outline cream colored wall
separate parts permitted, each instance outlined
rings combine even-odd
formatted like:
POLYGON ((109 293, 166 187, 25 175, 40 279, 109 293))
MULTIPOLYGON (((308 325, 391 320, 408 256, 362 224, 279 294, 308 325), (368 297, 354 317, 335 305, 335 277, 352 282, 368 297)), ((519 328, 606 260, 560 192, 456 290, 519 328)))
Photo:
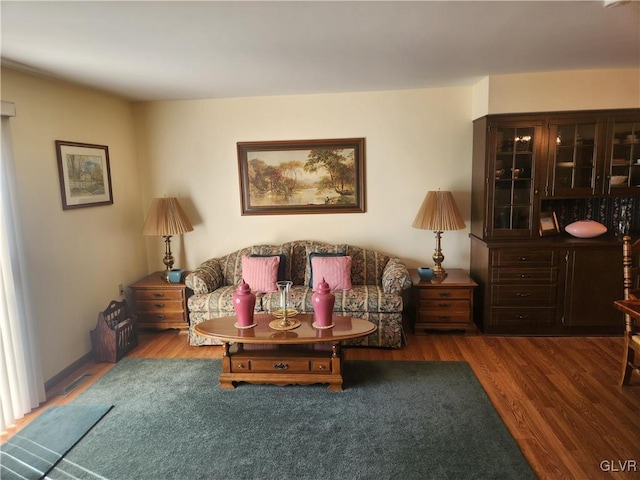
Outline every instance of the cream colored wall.
MULTIPOLYGON (((443 88, 437 89, 299 96, 265 97, 148 103, 135 106, 140 145, 145 211, 154 196, 178 196, 196 229, 173 242, 179 267, 193 268, 208 258, 225 254, 242 247, 262 243, 279 243, 296 239, 310 239, 337 243, 343 242, 384 251, 402 257, 410 267, 430 263, 435 243, 433 232, 413 229, 411 223, 427 191, 440 189, 453 191, 465 219, 469 219, 472 133, 470 88, 443 88), (366 137, 366 213, 258 216, 241 216, 236 142, 280 140, 344 138, 366 137)), ((468 230, 444 233, 443 245, 446 266, 469 267, 468 230)), ((149 239, 149 271, 161 267, 162 245, 161 239, 149 239)))
POLYGON ((22 223, 27 261, 27 273, 32 287, 31 298, 38 329, 44 377, 47 381, 91 350, 89 331, 95 327, 98 312, 117 296, 119 283, 129 284, 146 272, 145 244, 140 232, 143 219, 132 108, 130 103, 104 94, 69 84, 24 74, 2 68, 1 100, 15 102, 17 116, 11 119, 11 125, 22 223), (55 145, 55 139, 109 146, 114 205, 62 211, 55 145))
POLYGON ((553 111, 626 108, 640 108, 640 69, 609 69, 607 70, 589 70, 502 75, 491 76, 484 79, 474 87, 473 119, 488 114, 553 111))

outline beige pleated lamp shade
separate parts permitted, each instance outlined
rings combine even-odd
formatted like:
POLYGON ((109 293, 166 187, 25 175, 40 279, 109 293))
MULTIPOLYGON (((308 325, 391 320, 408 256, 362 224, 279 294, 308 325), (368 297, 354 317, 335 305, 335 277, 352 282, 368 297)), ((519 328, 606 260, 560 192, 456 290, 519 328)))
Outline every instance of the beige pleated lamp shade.
POLYGON ((426 196, 412 224, 413 228, 437 231, 447 231, 464 229, 466 225, 458 208, 451 192, 447 191, 429 191, 426 196))
POLYGON ((153 200, 151 205, 142 231, 143 235, 158 236, 170 236, 192 231, 193 227, 179 204, 177 199, 173 197, 165 197, 163 198, 157 198, 153 200))

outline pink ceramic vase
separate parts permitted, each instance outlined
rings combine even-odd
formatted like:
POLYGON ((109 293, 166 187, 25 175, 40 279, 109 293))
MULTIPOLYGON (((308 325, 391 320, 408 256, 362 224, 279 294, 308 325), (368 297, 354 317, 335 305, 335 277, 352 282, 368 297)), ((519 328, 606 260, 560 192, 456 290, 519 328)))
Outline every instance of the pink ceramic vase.
POLYGON ((232 300, 237 319, 237 326, 246 327, 253 325, 254 308, 256 301, 256 296, 252 293, 249 285, 243 280, 238 286, 235 294, 233 295, 232 300))
POLYGON ((323 279, 318 285, 317 291, 312 296, 312 304, 315 315, 315 324, 319 327, 328 327, 332 325, 333 309, 335 301, 335 295, 331 293, 329 284, 323 279))

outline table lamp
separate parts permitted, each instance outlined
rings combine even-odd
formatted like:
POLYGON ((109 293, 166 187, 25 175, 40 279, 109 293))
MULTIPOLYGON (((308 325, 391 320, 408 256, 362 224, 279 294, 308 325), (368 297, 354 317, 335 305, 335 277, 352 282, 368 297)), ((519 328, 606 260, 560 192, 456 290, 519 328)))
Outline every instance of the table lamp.
POLYGON ((429 191, 426 196, 412 224, 413 228, 429 230, 434 230, 436 237, 436 246, 433 258, 434 263, 433 272, 434 277, 438 279, 444 279, 447 275, 446 270, 441 266, 444 259, 441 248, 441 235, 443 231, 457 230, 464 229, 466 225, 458 208, 451 192, 437 190, 439 191, 429 191))
POLYGON ((172 235, 176 235, 191 231, 193 227, 179 204, 177 199, 173 197, 164 197, 162 198, 155 198, 152 202, 142 231, 143 235, 164 237, 165 243, 165 255, 163 261, 165 268, 163 277, 168 283, 168 272, 172 269, 174 262, 170 245, 172 235))

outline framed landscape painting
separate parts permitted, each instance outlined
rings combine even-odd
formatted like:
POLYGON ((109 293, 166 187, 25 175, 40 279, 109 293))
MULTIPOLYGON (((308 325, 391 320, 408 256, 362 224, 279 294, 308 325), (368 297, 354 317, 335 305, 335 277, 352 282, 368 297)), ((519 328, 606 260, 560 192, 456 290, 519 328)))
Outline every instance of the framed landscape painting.
POLYGON ((56 146, 63 210, 77 208, 113 204, 108 147, 104 146, 55 140, 56 146))
POLYGON ((237 142, 242 215, 306 214, 311 213, 365 213, 365 138, 349 138, 347 139, 253 142, 237 142))

